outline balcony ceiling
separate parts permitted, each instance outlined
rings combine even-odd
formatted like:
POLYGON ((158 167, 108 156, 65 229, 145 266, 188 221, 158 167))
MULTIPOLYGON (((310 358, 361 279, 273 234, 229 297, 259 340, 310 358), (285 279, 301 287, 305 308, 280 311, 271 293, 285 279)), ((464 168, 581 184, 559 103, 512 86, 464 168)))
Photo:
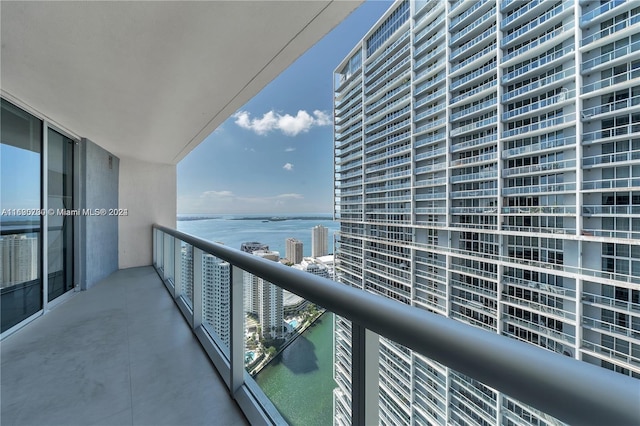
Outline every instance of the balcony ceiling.
POLYGON ((356 8, 362 1, 302 1, 110 2, 28 2, 3 0, 0 4, 1 88, 4 96, 34 110, 75 135, 88 138, 116 155, 169 164, 176 164, 218 126, 356 8))

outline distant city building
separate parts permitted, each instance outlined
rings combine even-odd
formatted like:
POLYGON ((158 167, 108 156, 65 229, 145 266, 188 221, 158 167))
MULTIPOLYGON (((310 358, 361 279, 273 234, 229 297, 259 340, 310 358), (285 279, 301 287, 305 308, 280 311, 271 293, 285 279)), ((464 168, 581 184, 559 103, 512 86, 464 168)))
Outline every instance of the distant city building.
POLYGON ((316 225, 312 230, 312 257, 317 257, 324 256, 328 254, 328 228, 321 225, 316 225))
POLYGON ((28 237, 24 235, 12 235, 0 237, 0 287, 5 287, 14 285, 20 283, 33 280, 38 278, 38 237, 28 237))
POLYGON ((258 242, 245 242, 243 243, 242 243, 240 248, 242 252, 252 253, 255 251, 262 250, 264 251, 269 250, 269 245, 258 242))
POLYGON ((202 299, 203 307, 202 311, 203 315, 203 321, 211 326, 221 339, 224 344, 230 346, 230 324, 229 324, 230 312, 231 264, 209 254, 203 255, 203 292, 202 299))
POLYGON ((297 264, 301 262, 303 258, 303 244, 300 240, 293 238, 287 238, 286 243, 286 254, 285 258, 292 263, 297 264))
MULTIPOLYGON (((230 342, 229 328, 230 308, 231 264, 209 254, 204 254, 202 260, 202 281, 203 285, 202 304, 203 321, 211 327, 227 346, 230 342)), ((184 296, 193 303, 193 246, 184 246, 181 251, 182 264, 181 273, 181 285, 184 296)))
MULTIPOLYGON (((245 292, 244 305, 245 311, 257 315, 261 330, 261 336, 265 338, 281 338, 284 333, 283 328, 284 324, 283 289, 272 284, 265 280, 247 272, 244 272, 244 294, 245 292)), ((273 261, 279 261, 279 253, 275 251, 263 250, 257 250, 251 254, 273 261)))
POLYGON ((192 300, 193 292, 193 286, 190 284, 193 283, 193 248, 191 245, 187 245, 181 248, 181 284, 184 293, 188 300, 192 300))
POLYGON ((293 293, 284 290, 284 300, 283 304, 284 308, 284 315, 288 316, 291 315, 296 315, 300 313, 308 304, 307 300, 293 293))
POLYGON ((309 257, 305 257, 300 263, 292 266, 293 268, 297 269, 317 275, 326 278, 330 278, 330 274, 328 269, 325 264, 320 262, 313 258, 309 257))
MULTIPOLYGON (((317 259, 309 257, 304 257, 300 263, 292 266, 293 268, 327 278, 332 278, 332 272, 325 263, 317 259)), ((287 291, 285 291, 285 295, 284 310, 286 315, 294 315, 298 313, 308 305, 308 301, 301 297, 287 291)))
POLYGON ((327 269, 329 276, 329 278, 333 280, 335 278, 334 265, 334 255, 324 255, 326 256, 315 257, 314 260, 319 263, 324 265, 327 269))
MULTIPOLYGON (((258 302, 259 298, 257 282, 246 277, 253 275, 244 272, 243 277, 244 282, 243 303, 245 312, 257 314, 258 310, 258 302)), ((241 251, 253 254, 254 251, 268 251, 270 247, 266 244, 255 242, 245 242, 241 244, 241 251)))

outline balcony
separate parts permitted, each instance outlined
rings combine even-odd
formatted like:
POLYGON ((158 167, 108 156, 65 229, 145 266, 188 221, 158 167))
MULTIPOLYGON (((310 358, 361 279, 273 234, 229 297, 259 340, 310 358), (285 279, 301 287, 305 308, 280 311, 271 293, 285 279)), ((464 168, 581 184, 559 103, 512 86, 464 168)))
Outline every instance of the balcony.
POLYGON ((415 351, 565 421, 582 424, 597 424, 603 422, 629 423, 636 415, 637 381, 575 360, 413 307, 272 262, 218 244, 210 243, 165 227, 154 226, 154 263, 168 290, 228 386, 241 408, 250 419, 261 416, 265 423, 285 423, 278 413, 273 411, 265 395, 244 372, 244 337, 242 296, 243 286, 235 278, 231 280, 230 342, 227 349, 203 322, 200 310, 203 283, 198 279, 182 284, 180 274, 173 273, 181 267, 180 247, 185 243, 194 247, 193 277, 198 277, 202 264, 195 253, 208 253, 232 264, 232 275, 245 271, 298 295, 352 322, 351 338, 352 362, 351 376, 353 409, 351 415, 353 424, 377 423, 378 376, 378 338, 383 337, 415 351), (544 397, 551 387, 564 397, 558 402, 544 397), (192 304, 196 309, 189 309, 183 289, 192 285, 192 304), (592 383, 602 383, 607 385, 593 387, 592 383))
POLYGON ((38 320, 28 325, 2 342, 2 424, 58 424, 211 424, 214 418, 217 424, 249 424, 245 418, 177 309, 153 268, 148 266, 117 271, 88 291, 79 293, 38 320))

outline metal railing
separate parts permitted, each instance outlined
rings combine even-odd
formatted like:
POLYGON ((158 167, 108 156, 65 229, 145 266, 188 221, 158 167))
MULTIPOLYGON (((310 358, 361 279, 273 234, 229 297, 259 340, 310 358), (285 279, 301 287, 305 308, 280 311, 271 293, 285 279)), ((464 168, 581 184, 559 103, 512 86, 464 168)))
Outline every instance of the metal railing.
MULTIPOLYGON (((154 266, 180 306, 180 297, 174 279, 180 280, 181 244, 185 243, 193 246, 193 294, 201 297, 202 285, 199 256, 209 254, 232 264, 232 275, 238 270, 246 271, 312 302, 352 322, 352 423, 359 425, 377 423, 378 380, 371 367, 378 365, 377 341, 379 336, 387 338, 564 421, 573 424, 635 424, 638 419, 638 396, 640 392, 640 381, 521 342, 407 305, 221 245, 209 242, 164 226, 153 225, 153 252, 154 266)), ((229 388, 231 394, 252 424, 271 424, 285 422, 245 370, 242 280, 232 279, 230 298, 230 342, 228 351, 222 350, 202 327, 202 313, 195 302, 193 311, 181 310, 229 388)))

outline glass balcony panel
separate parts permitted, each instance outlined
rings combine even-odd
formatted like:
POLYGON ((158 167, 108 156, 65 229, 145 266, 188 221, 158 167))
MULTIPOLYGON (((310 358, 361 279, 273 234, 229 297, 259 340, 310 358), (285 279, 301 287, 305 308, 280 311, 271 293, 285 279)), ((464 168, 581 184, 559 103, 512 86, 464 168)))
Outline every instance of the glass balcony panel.
POLYGON ((553 74, 549 76, 535 81, 526 85, 505 93, 502 97, 503 102, 506 102, 514 98, 525 94, 530 95, 535 89, 544 88, 556 82, 572 77, 575 73, 575 67, 570 68, 553 74))
MULTIPOLYGON (((495 8, 485 13, 480 17, 476 17, 476 18, 473 22, 466 26, 458 32, 451 36, 449 43, 451 47, 459 40, 467 34, 491 18, 495 18, 495 8)), ((473 7, 461 15, 461 16, 470 11, 473 7)), ((477 2, 481 4, 485 2, 483 2, 477 2)))
POLYGON ((556 184, 538 185, 524 186, 512 187, 504 188, 502 192, 504 196, 508 195, 521 194, 531 194, 551 192, 563 192, 574 191, 576 187, 576 183, 565 183, 561 184, 556 184))
POLYGON ((605 28, 598 32, 589 36, 585 37, 581 40, 581 46, 585 46, 593 42, 608 36, 640 22, 640 14, 630 17, 609 27, 605 28))
POLYGON ((451 98, 451 104, 454 104, 463 100, 469 97, 477 94, 485 90, 487 90, 497 85, 497 80, 494 79, 486 83, 476 87, 473 89, 461 95, 451 98))
POLYGON ((564 138, 556 139, 552 139, 548 141, 545 141, 538 143, 515 148, 508 149, 503 151, 502 156, 504 159, 519 155, 533 152, 542 151, 559 147, 575 144, 576 140, 577 139, 573 136, 564 138))
POLYGON ((565 161, 543 163, 527 166, 518 167, 506 169, 503 170, 503 177, 524 174, 530 174, 554 170, 559 170, 563 169, 574 168, 576 164, 576 160, 567 160, 565 161))
POLYGON ((450 61, 453 61, 458 56, 464 52, 467 51, 477 44, 490 37, 492 38, 495 37, 496 32, 496 28, 495 24, 489 28, 475 38, 451 51, 450 56, 450 61))
MULTIPOLYGON (((472 6, 459 15, 453 18, 449 26, 450 31, 453 28, 468 17, 474 14, 473 13, 489 1, 490 0, 479 0, 475 2, 472 6)), ((451 11, 455 9, 459 3, 456 3, 454 7, 451 8, 451 11)))
POLYGON ((575 119, 575 113, 571 113, 567 114, 546 119, 527 125, 503 131, 503 138, 507 138, 515 136, 520 134, 524 134, 535 131, 550 128, 564 124, 573 122, 575 119))
POLYGON ((179 293, 189 307, 193 307, 194 281, 194 262, 194 251, 193 246, 181 241, 181 276, 179 293))
POLYGON ((619 179, 613 179, 593 181, 587 181, 583 182, 582 189, 585 190, 600 189, 623 188, 636 187, 640 186, 640 178, 623 178, 619 179))
POLYGON ((581 18, 581 24, 584 25, 588 23, 592 20, 598 16, 603 14, 625 3, 625 0, 612 0, 605 3, 591 11, 585 14, 581 18))
POLYGON ((502 83, 505 84, 514 79, 525 75, 536 70, 544 65, 549 64, 558 60, 571 53, 575 50, 575 46, 572 44, 559 51, 545 55, 526 65, 519 67, 512 71, 503 75, 502 79, 502 83))
POLYGON ((584 85, 582 90, 584 94, 597 90, 605 88, 634 79, 640 77, 640 69, 636 69, 619 74, 596 81, 596 82, 584 85))
POLYGON ((558 6, 531 22, 508 35, 502 38, 501 47, 505 47, 507 45, 512 41, 525 34, 556 16, 569 9, 574 7, 573 0, 569 0, 564 2, 558 6))
POLYGON ((565 90, 558 94, 550 97, 527 105, 519 108, 516 108, 507 112, 503 113, 502 117, 504 121, 506 121, 520 115, 526 114, 531 112, 551 107, 559 108, 559 104, 572 99, 575 97, 575 90, 565 90))
MULTIPOLYGON (((509 23, 516 19, 525 14, 539 5, 544 3, 544 0, 531 0, 523 5, 513 13, 504 18, 501 23, 501 27, 503 28, 507 27, 509 23)), ((503 1, 501 9, 504 9, 510 3, 507 1, 503 1)))
POLYGON ((450 75, 470 64, 482 57, 495 51, 494 45, 489 45, 484 49, 476 53, 460 62, 456 64, 451 66, 450 71, 450 75))
POLYGON ((637 41, 626 46, 623 46, 612 51, 598 56, 583 62, 582 65, 582 73, 585 73, 599 65, 610 62, 611 61, 631 54, 640 50, 640 41, 637 41))
POLYGON ((581 350, 585 352, 600 355, 598 358, 603 358, 621 362, 635 366, 638 369, 640 369, 640 357, 631 355, 602 345, 585 339, 582 339, 581 350))
POLYGON ((582 114, 583 119, 592 117, 596 115, 603 114, 620 110, 633 107, 634 106, 640 105, 640 96, 634 96, 634 97, 625 99, 623 100, 599 105, 591 108, 587 108, 583 109, 582 114))

